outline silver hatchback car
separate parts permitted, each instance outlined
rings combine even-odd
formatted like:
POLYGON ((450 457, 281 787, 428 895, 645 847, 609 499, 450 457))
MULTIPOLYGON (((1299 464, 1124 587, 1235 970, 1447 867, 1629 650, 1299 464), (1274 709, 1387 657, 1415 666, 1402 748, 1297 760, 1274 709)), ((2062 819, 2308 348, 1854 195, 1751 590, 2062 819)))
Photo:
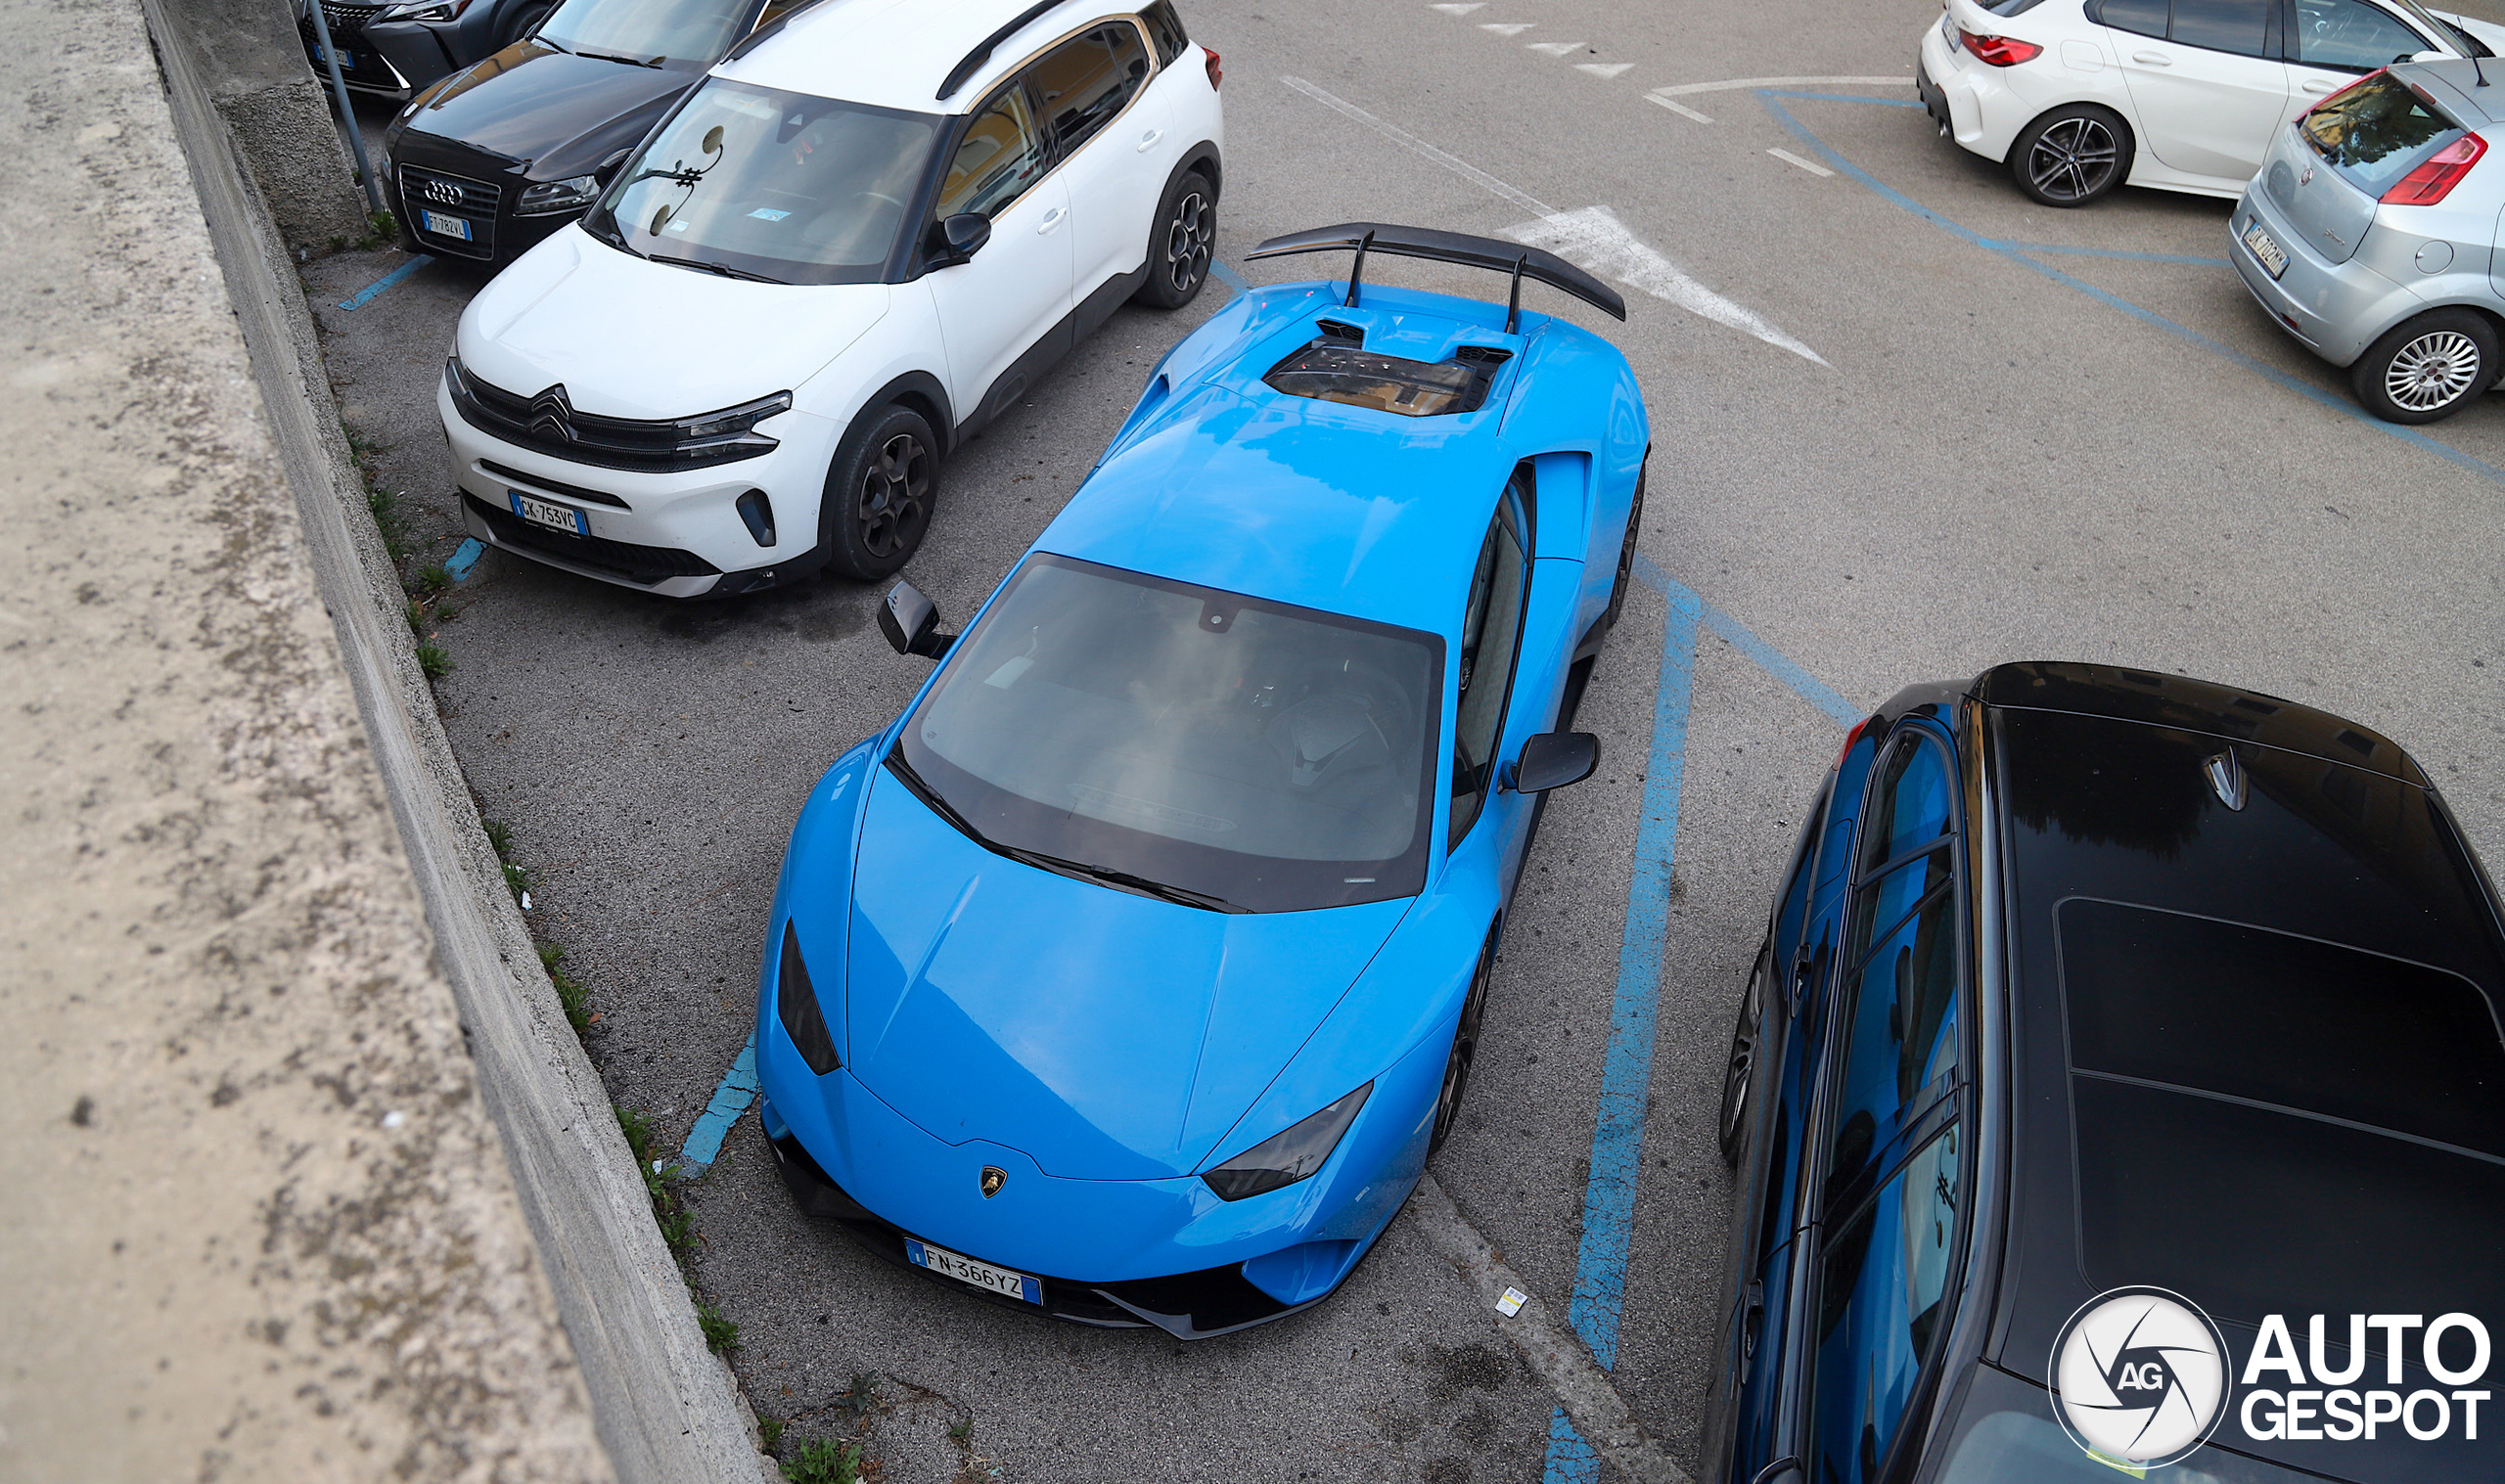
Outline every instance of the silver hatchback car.
POLYGON ((2505 59, 2394 63, 2332 96, 2278 132, 2263 165, 2230 216, 2231 257, 2253 294, 2300 342, 2332 364, 2348 366, 2356 399, 2378 417, 2404 424, 2427 424, 2457 412, 2498 380, 2505 308, 2505 264, 2496 255, 2500 208, 2505 208, 2505 161, 2479 169, 2505 111, 2505 59))

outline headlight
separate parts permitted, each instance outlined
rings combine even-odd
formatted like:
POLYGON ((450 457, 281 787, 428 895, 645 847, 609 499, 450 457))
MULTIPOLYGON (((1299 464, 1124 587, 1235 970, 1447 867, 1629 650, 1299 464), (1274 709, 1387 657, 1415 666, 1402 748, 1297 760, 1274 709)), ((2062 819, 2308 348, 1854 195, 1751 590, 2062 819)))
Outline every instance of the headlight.
POLYGON ((842 1065, 802 959, 796 931, 787 919, 778 970, 777 1008, 779 1020, 811 1071, 823 1076, 842 1065))
POLYGON ((679 425, 683 437, 689 440, 710 439, 749 431, 759 422, 790 410, 793 404, 792 393, 785 391, 739 406, 682 421, 679 425))
POLYGON ((1221 1199, 1235 1201, 1276 1190, 1304 1180, 1320 1170, 1371 1093, 1371 1081, 1323 1109, 1201 1177, 1221 1199))
POLYGON ((596 176, 588 174, 562 180, 529 185, 521 193, 516 207, 517 214, 545 214, 588 208, 599 196, 600 186, 596 176))
POLYGON ((406 21, 431 22, 447 22, 458 18, 469 6, 473 0, 402 0, 402 3, 386 6, 375 18, 375 22, 406 21))

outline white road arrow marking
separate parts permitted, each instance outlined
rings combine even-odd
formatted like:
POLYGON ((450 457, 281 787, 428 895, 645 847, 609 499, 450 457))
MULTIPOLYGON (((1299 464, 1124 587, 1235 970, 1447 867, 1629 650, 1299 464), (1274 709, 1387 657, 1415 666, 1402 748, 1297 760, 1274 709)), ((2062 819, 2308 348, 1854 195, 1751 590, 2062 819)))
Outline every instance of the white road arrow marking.
POLYGON ((1567 43, 1546 42, 1526 44, 1526 48, 1553 58, 1561 58, 1583 48, 1585 43, 1579 41, 1567 43))
POLYGON ((1434 4, 1430 8, 1443 14, 1456 17, 1466 16, 1483 7, 1484 0, 1480 3, 1456 4, 1434 4))
POLYGON ((1592 75, 1606 79, 1613 79, 1634 67, 1633 63, 1619 63, 1602 64, 1586 63, 1576 65, 1576 69, 1592 75))
POLYGON ((1811 85, 1848 85, 1861 86, 1913 85, 1914 79, 1909 76, 1787 76, 1733 79, 1659 87, 1652 90, 1646 95, 1657 99, 1713 92, 1774 87, 1790 87, 1811 85))
POLYGON ((1480 28, 1503 37, 1510 38, 1534 27, 1534 23, 1481 23, 1480 28))

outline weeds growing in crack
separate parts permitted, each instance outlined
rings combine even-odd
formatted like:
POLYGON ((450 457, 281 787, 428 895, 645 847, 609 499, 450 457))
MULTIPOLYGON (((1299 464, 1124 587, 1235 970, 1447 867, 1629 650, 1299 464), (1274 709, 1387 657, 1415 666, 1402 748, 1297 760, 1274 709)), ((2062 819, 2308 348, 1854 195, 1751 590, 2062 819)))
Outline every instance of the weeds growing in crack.
POLYGON ((862 1453, 857 1445, 819 1438, 804 1444, 791 1458, 782 1462, 783 1476, 791 1484, 858 1484, 862 1453))
POLYGON ((699 1323, 709 1350, 717 1355, 724 1355, 741 1346, 738 1325, 722 1315, 710 1303, 700 1300, 695 1304, 699 1323))

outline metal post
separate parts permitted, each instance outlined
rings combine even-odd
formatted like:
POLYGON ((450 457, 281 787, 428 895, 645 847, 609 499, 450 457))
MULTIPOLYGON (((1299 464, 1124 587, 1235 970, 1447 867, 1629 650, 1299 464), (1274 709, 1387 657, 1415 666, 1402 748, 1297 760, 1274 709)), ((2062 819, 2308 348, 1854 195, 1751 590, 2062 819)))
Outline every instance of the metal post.
POLYGON ((307 0, 316 33, 341 117, 345 127, 371 211, 381 213, 387 209, 376 175, 369 162, 362 139, 361 128, 353 111, 338 59, 338 49, 333 43, 321 0, 307 0))

